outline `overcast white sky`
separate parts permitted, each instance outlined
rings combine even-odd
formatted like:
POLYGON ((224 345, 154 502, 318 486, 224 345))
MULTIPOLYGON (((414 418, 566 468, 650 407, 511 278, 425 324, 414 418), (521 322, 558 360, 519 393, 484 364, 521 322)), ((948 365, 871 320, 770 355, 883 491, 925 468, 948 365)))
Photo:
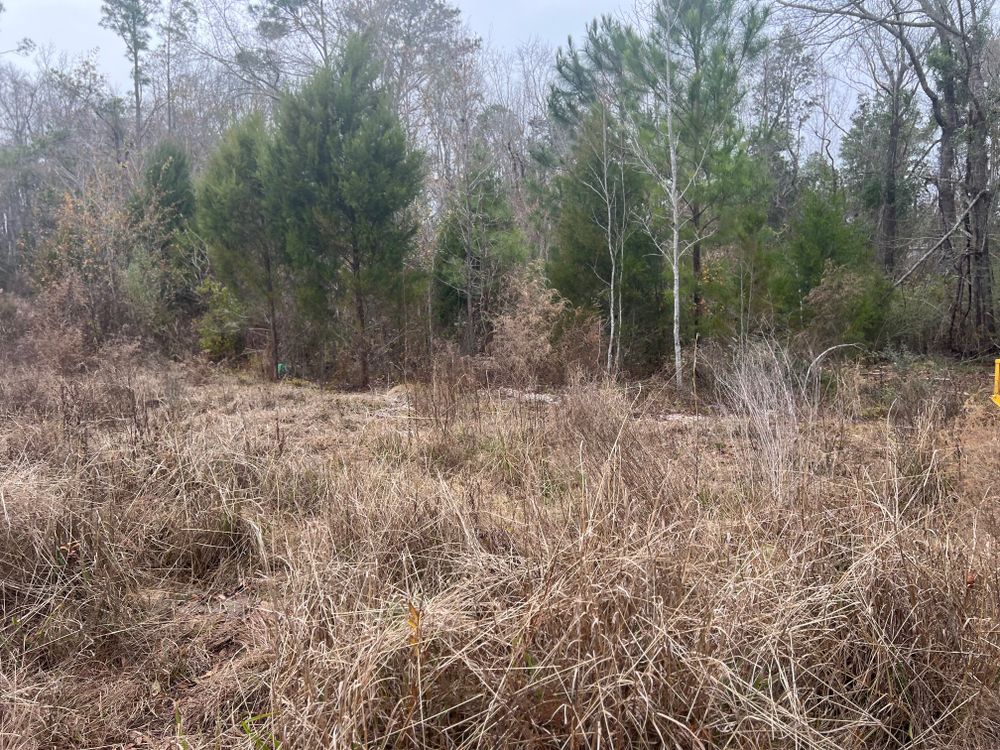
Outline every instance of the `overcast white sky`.
MULTIPOLYGON (((99 60, 102 71, 117 84, 127 84, 127 65, 124 60, 121 44, 111 33, 98 27, 101 0, 4 0, 8 12, 0 19, 0 49, 12 49, 20 38, 29 37, 41 46, 52 46, 57 50, 78 54, 96 48, 100 50, 99 60)), ((461 8, 467 21, 475 32, 498 47, 510 47, 533 36, 554 46, 564 45, 567 35, 581 36, 586 24, 596 16, 614 10, 621 0, 451 0, 461 8)))

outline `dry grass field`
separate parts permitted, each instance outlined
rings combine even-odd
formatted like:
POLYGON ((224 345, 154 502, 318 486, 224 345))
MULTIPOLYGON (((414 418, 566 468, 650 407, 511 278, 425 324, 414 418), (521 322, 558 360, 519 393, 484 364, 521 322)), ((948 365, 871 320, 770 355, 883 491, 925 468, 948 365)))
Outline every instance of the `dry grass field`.
POLYGON ((989 376, 923 365, 867 371, 847 366, 805 372, 773 346, 758 344, 707 370, 699 395, 680 398, 665 386, 579 383, 548 394, 483 387, 459 367, 431 382, 369 394, 342 394, 299 383, 266 384, 199 365, 137 365, 131 357, 110 358, 87 374, 60 376, 43 368, 8 367, 0 384, 0 747, 5 748, 585 748, 997 748, 1000 741, 1000 412, 986 398, 989 376))

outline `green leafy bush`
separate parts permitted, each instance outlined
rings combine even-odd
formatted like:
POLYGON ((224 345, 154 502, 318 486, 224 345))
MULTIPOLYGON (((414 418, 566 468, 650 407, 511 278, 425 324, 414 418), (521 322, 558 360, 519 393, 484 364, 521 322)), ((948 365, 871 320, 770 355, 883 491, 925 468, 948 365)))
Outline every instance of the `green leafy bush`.
POLYGON ((812 289, 804 301, 807 336, 818 344, 827 346, 842 343, 862 343, 868 345, 875 345, 883 342, 892 287, 887 278, 879 272, 837 267, 828 262, 819 284, 812 289))
POLYGON ((814 288, 821 284, 829 274, 830 266, 847 267, 867 267, 874 256, 862 231, 847 221, 843 197, 809 190, 804 195, 788 228, 786 239, 780 250, 780 261, 774 281, 774 294, 795 322, 801 312, 803 302, 814 288))
POLYGON ((217 361, 239 356, 243 351, 245 343, 246 318, 240 302, 229 288, 212 279, 208 279, 199 286, 198 291, 204 302, 207 312, 199 319, 197 327, 201 349, 212 359, 217 361))

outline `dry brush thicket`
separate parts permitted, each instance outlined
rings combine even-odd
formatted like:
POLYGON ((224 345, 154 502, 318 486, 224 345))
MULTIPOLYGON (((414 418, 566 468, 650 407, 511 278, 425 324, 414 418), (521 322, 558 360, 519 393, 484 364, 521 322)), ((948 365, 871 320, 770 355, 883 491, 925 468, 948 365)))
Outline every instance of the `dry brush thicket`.
POLYGON ((962 376, 927 370, 903 378, 848 368, 805 371, 772 346, 755 344, 712 369, 715 385, 683 403, 664 388, 577 383, 552 394, 486 390, 460 374, 379 394, 338 394, 298 383, 262 384, 198 366, 134 366, 130 357, 108 357, 88 373, 59 375, 40 366, 6 366, 0 392, 0 742, 3 748, 650 747, 699 748, 995 748, 1000 742, 1000 551, 997 536, 1000 419, 976 392, 965 398, 962 376))

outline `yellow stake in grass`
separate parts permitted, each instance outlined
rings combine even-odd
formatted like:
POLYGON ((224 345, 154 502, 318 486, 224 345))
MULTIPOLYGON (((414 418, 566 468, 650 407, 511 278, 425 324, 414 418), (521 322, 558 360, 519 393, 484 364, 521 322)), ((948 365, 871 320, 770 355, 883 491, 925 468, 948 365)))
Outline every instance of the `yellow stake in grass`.
POLYGON ((992 397, 993 402, 1000 406, 1000 359, 995 360, 995 380, 994 393, 992 397))

